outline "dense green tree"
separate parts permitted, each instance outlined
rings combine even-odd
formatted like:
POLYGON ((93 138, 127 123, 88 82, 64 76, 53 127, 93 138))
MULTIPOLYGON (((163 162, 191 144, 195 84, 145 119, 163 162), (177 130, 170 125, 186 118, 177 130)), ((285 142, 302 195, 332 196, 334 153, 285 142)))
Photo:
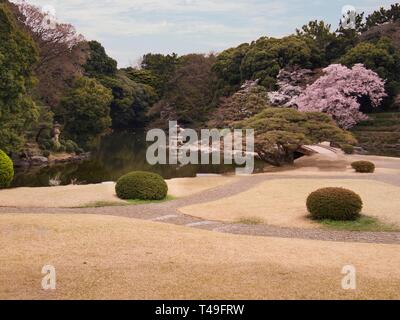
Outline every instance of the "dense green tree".
POLYGON ((164 125, 168 123, 168 120, 175 120, 186 126, 196 127, 206 122, 210 112, 216 104, 215 93, 215 86, 216 78, 212 68, 215 61, 215 56, 206 56, 199 54, 190 54, 179 58, 179 65, 167 85, 168 89, 163 98, 157 103, 152 108, 149 115, 159 121, 153 122, 153 125, 164 125))
POLYGON ((282 68, 293 66, 299 66, 305 68, 312 68, 321 66, 322 62, 322 56, 321 52, 313 40, 298 36, 289 36, 281 39, 262 37, 252 44, 242 62, 241 67, 242 80, 254 79, 260 79, 260 84, 269 89, 274 89, 276 85, 276 78, 282 68))
POLYGON ((341 57, 340 62, 350 67, 358 63, 364 64, 367 68, 372 70, 379 74, 380 77, 386 80, 386 89, 389 99, 386 103, 386 105, 390 105, 393 101, 394 97, 400 92, 400 49, 396 49, 389 38, 384 37, 375 43, 371 42, 362 42, 350 50, 343 56, 341 57))
POLYGON ((157 93, 159 97, 163 96, 167 89, 168 82, 169 82, 171 77, 174 73, 178 64, 178 55, 174 53, 170 55, 154 54, 149 53, 143 56, 141 63, 141 69, 151 72, 150 74, 153 76, 155 81, 153 86, 157 93))
POLYGON ((89 77, 93 77, 95 78, 99 76, 114 76, 117 71, 117 62, 106 54, 105 48, 97 41, 88 41, 89 49, 89 56, 85 65, 84 66, 85 74, 89 77))
POLYGON ((393 46, 390 39, 386 38, 381 38, 378 42, 374 43, 368 42, 362 42, 352 49, 348 51, 345 55, 341 57, 340 62, 350 67, 358 63, 364 64, 367 68, 377 72, 380 76, 382 78, 390 80, 396 80, 400 79, 400 51, 393 46))
POLYGON ((218 77, 218 87, 221 95, 227 96, 237 90, 240 86, 242 82, 241 66, 242 62, 250 47, 250 44, 245 43, 235 48, 231 48, 224 51, 218 55, 215 63, 213 69, 218 77))
POLYGON ((364 30, 370 29, 371 28, 375 26, 384 25, 382 24, 392 23, 400 21, 400 4, 398 3, 391 5, 392 6, 388 9, 383 8, 382 6, 379 10, 375 11, 370 15, 366 17, 366 20, 364 30))
POLYGON ((16 152, 20 151, 24 144, 26 126, 35 122, 38 116, 38 109, 29 94, 35 82, 32 72, 33 66, 38 60, 38 54, 36 46, 32 40, 17 24, 11 13, 7 3, 1 1, 0 6, 0 148, 7 153, 16 152))
POLYGON ((154 89, 158 86, 158 81, 159 81, 157 76, 153 74, 153 72, 149 70, 133 68, 131 67, 127 67, 129 68, 121 69, 127 77, 136 83, 138 83, 146 85, 154 89))
POLYGON ((248 87, 246 87, 227 98, 223 98, 221 103, 212 121, 210 121, 210 126, 214 127, 225 128, 235 121, 239 121, 253 116, 270 106, 267 90, 263 87, 253 83, 248 87))
POLYGON ((327 115, 323 113, 304 113, 293 109, 281 108, 268 108, 260 113, 246 120, 234 123, 234 126, 238 128, 253 128, 255 131, 255 150, 263 160, 273 165, 279 166, 293 163, 296 151, 303 145, 319 143, 327 141, 338 144, 355 144, 356 140, 351 134, 337 127, 331 118, 327 115))
POLYGON ((154 88, 146 84, 142 84, 141 78, 137 81, 133 80, 132 73, 134 69, 130 68, 126 69, 118 70, 116 61, 108 56, 103 46, 99 43, 95 41, 89 42, 90 49, 89 58, 84 67, 87 76, 92 77, 99 81, 102 85, 111 90, 114 98, 110 104, 110 113, 112 120, 112 128, 123 129, 141 128, 145 126, 147 121, 146 114, 148 110, 156 100, 156 94, 154 88))
POLYGON ((97 137, 104 133, 111 125, 110 110, 110 104, 112 100, 112 96, 111 91, 93 79, 83 77, 76 81, 74 86, 62 100, 61 104, 63 108, 64 112, 63 116, 65 125, 64 129, 67 136, 78 143, 81 147, 88 148, 95 142, 97 137))
POLYGON ((114 77, 102 77, 98 79, 104 86, 112 90, 113 98, 110 108, 111 108, 112 127, 119 129, 134 129, 143 128, 148 122, 146 114, 155 101, 157 96, 153 88, 144 84, 134 82, 122 71, 118 71, 114 77))
POLYGON ((364 25, 364 13, 355 13, 355 24, 350 28, 345 27, 342 23, 342 21, 339 22, 339 26, 335 33, 336 37, 329 47, 327 49, 327 54, 329 63, 335 62, 344 54, 349 50, 355 46, 360 42, 360 35, 364 25))
POLYGON ((338 41, 336 33, 331 31, 331 25, 327 24, 323 21, 313 20, 315 21, 311 21, 306 25, 304 25, 301 29, 297 29, 296 32, 298 36, 307 38, 314 41, 316 45, 321 52, 322 56, 321 62, 324 66, 328 64, 337 57, 334 48, 337 44, 338 41))

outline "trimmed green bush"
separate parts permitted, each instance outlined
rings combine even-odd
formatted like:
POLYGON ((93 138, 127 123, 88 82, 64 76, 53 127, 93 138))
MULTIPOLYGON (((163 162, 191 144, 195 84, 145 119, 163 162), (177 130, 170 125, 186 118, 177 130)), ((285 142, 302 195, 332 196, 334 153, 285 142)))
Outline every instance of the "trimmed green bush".
POLYGON ((354 153, 354 147, 351 145, 344 145, 341 147, 345 154, 349 154, 350 155, 354 153))
POLYGON ((1 150, 0 151, 0 188, 5 188, 9 186, 12 181, 14 176, 14 172, 13 163, 6 153, 1 150))
POLYGON ((338 221, 348 221, 355 220, 360 217, 361 211, 363 207, 363 203, 361 197, 354 192, 343 188, 323 188, 311 193, 307 200, 307 207, 312 219, 319 220, 324 220, 326 219, 338 221))
POLYGON ((352 163, 352 167, 356 172, 361 173, 374 173, 375 171, 375 167, 374 163, 367 161, 358 161, 352 163))
POLYGON ((162 200, 166 198, 168 191, 168 187, 165 181, 160 175, 152 173, 146 172, 132 172, 128 174, 121 177, 117 182, 116 187, 116 191, 117 195, 120 199, 129 200, 162 200))

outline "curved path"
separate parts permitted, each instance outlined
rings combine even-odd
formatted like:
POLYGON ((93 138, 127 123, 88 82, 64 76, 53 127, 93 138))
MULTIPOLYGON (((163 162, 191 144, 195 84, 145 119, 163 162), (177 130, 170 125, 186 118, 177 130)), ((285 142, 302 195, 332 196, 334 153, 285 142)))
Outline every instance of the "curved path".
MULTIPOLYGON (((275 174, 271 175, 263 174, 243 177, 239 181, 187 197, 164 203, 113 207, 89 208, 14 208, 4 207, 0 208, 0 213, 72 214, 95 214, 119 216, 154 221, 178 225, 217 232, 246 235, 315 240, 328 241, 349 242, 395 244, 400 244, 400 232, 356 232, 334 231, 323 229, 310 229, 288 228, 266 225, 246 225, 204 220, 180 213, 178 209, 185 206, 209 202, 241 193, 267 180, 278 179, 292 179, 292 176, 275 174)), ((379 174, 372 176, 313 176, 312 179, 353 179, 376 180, 400 186, 400 177, 383 174, 379 174)), ((295 178, 310 178, 310 175, 298 176, 295 178)))

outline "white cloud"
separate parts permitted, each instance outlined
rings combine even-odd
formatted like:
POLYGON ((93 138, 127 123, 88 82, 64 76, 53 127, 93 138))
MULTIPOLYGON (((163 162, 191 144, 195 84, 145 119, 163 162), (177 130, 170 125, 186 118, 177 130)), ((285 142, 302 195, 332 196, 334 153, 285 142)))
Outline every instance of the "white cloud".
POLYGON ((257 15, 274 16, 272 15, 284 12, 285 6, 274 0, 270 1, 214 0, 118 0, 111 1, 106 0, 30 0, 31 3, 42 6, 53 7, 57 10, 57 14, 60 19, 68 21, 77 21, 79 30, 85 35, 90 38, 100 37, 105 34, 118 36, 127 35, 136 36, 154 34, 166 34, 170 32, 184 33, 193 32, 211 32, 218 29, 222 32, 232 33, 236 32, 243 33, 244 28, 228 21, 215 23, 203 16, 208 14, 215 15, 221 14, 225 15, 230 14, 232 19, 238 16, 244 17, 248 15, 249 19, 257 15))

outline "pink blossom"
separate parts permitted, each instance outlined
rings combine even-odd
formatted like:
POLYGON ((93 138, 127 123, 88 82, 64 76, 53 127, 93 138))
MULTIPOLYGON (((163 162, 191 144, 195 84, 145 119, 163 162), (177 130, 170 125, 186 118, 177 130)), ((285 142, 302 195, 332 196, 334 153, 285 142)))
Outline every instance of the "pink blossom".
POLYGON ((374 72, 365 68, 362 64, 357 64, 351 69, 339 64, 333 64, 324 69, 325 75, 321 77, 314 83, 306 88, 305 92, 298 97, 295 101, 300 111, 307 112, 323 112, 331 115, 341 128, 349 129, 361 121, 368 119, 368 117, 360 111, 359 97, 369 97, 373 107, 378 107, 386 95, 385 90, 385 82, 374 72))

